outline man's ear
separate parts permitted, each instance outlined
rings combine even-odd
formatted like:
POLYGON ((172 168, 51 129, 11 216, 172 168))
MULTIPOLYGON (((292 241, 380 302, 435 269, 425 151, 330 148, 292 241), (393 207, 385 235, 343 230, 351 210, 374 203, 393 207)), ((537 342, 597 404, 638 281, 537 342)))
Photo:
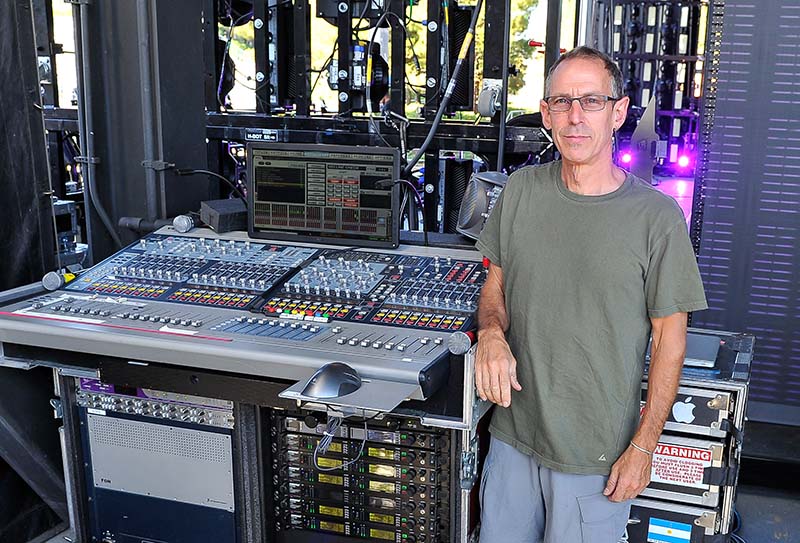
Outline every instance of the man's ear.
POLYGON ((627 117, 627 113, 630 102, 629 96, 624 96, 614 104, 614 125, 615 129, 619 129, 624 123, 627 117))
POLYGON ((542 122, 545 128, 549 130, 552 126, 549 109, 547 108, 547 104, 544 100, 540 100, 540 111, 542 115, 542 122))

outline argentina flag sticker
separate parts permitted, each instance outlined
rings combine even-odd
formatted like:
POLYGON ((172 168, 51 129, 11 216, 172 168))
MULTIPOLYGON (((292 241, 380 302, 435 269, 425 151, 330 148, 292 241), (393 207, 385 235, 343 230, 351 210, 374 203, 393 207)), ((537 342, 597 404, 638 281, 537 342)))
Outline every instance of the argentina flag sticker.
POLYGON ((649 521, 647 543, 690 543, 692 526, 689 524, 675 522, 651 517, 649 521))

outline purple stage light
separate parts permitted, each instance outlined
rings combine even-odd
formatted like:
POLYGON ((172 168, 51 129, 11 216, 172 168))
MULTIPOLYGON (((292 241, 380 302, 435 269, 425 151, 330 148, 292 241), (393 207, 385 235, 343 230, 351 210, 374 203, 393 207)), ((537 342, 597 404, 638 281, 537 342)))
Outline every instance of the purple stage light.
POLYGON ((684 168, 688 166, 690 162, 689 156, 683 155, 679 157, 678 162, 678 166, 682 168, 684 168))
POLYGON ((627 152, 626 152, 621 155, 621 159, 622 163, 628 164, 632 162, 632 157, 631 153, 627 152))

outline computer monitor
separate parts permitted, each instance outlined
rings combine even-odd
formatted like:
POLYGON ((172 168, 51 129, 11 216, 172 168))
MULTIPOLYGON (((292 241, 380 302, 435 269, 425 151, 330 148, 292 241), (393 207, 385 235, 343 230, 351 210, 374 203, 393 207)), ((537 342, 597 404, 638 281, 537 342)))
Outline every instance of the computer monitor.
POLYGON ((248 144, 248 173, 249 233, 251 237, 286 240, 319 242, 346 245, 393 248, 399 244, 399 191, 400 155, 397 149, 314 144, 293 144, 261 142, 248 144))

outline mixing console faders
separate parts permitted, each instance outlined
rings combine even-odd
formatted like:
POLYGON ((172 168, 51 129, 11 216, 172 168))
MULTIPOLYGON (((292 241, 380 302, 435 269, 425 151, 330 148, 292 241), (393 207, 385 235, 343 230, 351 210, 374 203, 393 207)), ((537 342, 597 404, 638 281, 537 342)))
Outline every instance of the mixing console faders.
POLYGON ((456 331, 472 328, 479 293, 487 274, 482 262, 461 260, 450 257, 429 257, 349 251, 342 254, 330 256, 323 254, 296 274, 262 304, 255 304, 266 315, 277 314, 285 318, 319 318, 357 321, 386 325, 456 331))
POLYGON ((286 293, 307 294, 312 294, 320 296, 334 297, 350 301, 360 301, 363 296, 371 292, 383 279, 383 272, 387 268, 385 264, 367 261, 362 258, 355 260, 347 260, 343 257, 329 258, 321 255, 306 268, 300 270, 285 286, 286 293))
POLYGON ((272 245, 247 241, 198 238, 154 234, 125 249, 86 273, 78 280, 68 286, 67 290, 122 296, 132 298, 146 298, 190 304, 227 307, 239 309, 251 307, 260 295, 295 272, 306 260, 313 257, 319 250, 310 248, 272 245))
POLYGON ((487 273, 480 261, 462 260, 447 255, 428 257, 399 252, 385 253, 370 250, 299 247, 246 240, 151 234, 91 269, 66 287, 66 291, 246 310, 282 318, 319 321, 344 320, 395 326, 457 331, 471 328, 480 289, 487 273))

